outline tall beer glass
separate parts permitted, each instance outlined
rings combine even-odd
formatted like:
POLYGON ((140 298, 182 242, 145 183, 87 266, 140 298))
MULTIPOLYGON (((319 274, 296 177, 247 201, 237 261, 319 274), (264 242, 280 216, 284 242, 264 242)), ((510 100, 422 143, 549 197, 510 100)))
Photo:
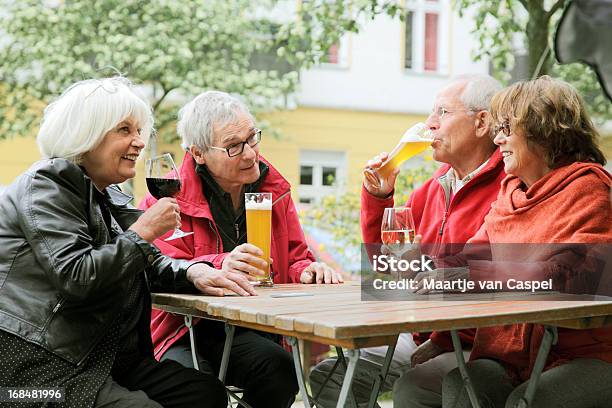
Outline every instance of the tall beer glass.
POLYGON ((247 227, 247 242, 261 249, 263 253, 262 259, 268 263, 265 269, 265 276, 253 276, 259 281, 261 286, 274 286, 270 272, 270 261, 272 205, 272 193, 245 193, 245 203, 247 227))
POLYGON ((433 140, 432 134, 428 127, 423 123, 417 123, 406 131, 400 141, 395 147, 389 155, 387 160, 377 169, 365 168, 364 175, 368 181, 378 189, 383 185, 385 179, 392 174, 394 170, 400 166, 405 161, 412 157, 425 151, 431 144, 433 140))

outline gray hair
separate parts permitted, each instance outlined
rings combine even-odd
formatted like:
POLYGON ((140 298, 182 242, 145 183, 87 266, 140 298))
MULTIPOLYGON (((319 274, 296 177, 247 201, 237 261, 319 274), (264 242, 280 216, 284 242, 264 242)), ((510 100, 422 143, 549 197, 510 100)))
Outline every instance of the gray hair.
POLYGON ((243 102, 227 93, 219 91, 207 91, 195 97, 178 112, 178 118, 177 131, 182 140, 182 144, 184 148, 188 148, 193 145, 203 150, 206 150, 213 145, 214 127, 221 127, 237 121, 240 114, 245 114, 253 118, 248 108, 243 102))
POLYGON ((135 93, 130 81, 123 77, 106 78, 85 80, 75 83, 62 93, 60 97, 45 108, 42 122, 37 138, 37 143, 42 156, 46 158, 63 158, 79 164, 83 154, 97 147, 102 141, 105 135, 123 120, 129 117, 134 118, 142 129, 141 136, 146 143, 151 133, 153 126, 153 116, 151 106, 143 99, 135 93))
POLYGON ((500 91, 502 87, 501 83, 497 80, 489 75, 485 74, 467 74, 454 77, 451 81, 452 83, 465 82, 466 84, 461 94, 460 99, 466 108, 473 111, 490 110, 491 102, 493 95, 500 91))

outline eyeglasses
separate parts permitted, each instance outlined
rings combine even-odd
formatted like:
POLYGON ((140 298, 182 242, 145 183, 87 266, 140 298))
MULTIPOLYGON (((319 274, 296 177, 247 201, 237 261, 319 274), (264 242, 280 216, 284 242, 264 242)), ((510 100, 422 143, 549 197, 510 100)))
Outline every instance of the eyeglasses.
POLYGON ((452 110, 454 111, 449 110, 444 107, 439 107, 432 109, 431 114, 432 115, 437 116, 439 119, 443 119, 445 115, 450 114, 452 114, 458 112, 474 112, 474 110, 472 109, 462 109, 452 110))
POLYGON ((504 122, 497 124, 494 128, 494 130, 493 137, 497 136, 501 130, 504 133, 505 137, 509 137, 511 132, 510 125, 509 121, 504 121, 504 122))
POLYGON ((93 79, 81 81, 75 84, 69 88, 66 92, 76 86, 84 84, 88 84, 92 83, 98 85, 84 98, 86 99, 95 93, 98 89, 102 89, 108 93, 116 93, 122 85, 129 88, 133 85, 127 78, 119 76, 114 77, 102 79, 93 79))
POLYGON ((246 141, 237 143, 225 148, 218 147, 214 146, 209 146, 210 149, 225 151, 230 158, 237 156, 243 153, 245 144, 248 144, 252 149, 261 141, 262 131, 256 128, 254 133, 248 137, 246 141))

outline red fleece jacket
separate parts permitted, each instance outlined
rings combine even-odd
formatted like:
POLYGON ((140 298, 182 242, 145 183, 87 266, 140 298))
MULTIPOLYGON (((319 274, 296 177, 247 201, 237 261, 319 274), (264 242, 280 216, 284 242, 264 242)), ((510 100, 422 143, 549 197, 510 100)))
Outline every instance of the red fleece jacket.
MULTIPOLYGON (((456 194, 451 196, 450 191, 444 187, 444 178, 450 168, 448 164, 441 167, 432 177, 410 195, 406 206, 411 207, 417 233, 422 235, 422 244, 430 244, 434 256, 452 255, 461 251, 466 242, 478 231, 498 194, 500 185, 505 176, 501 153, 496 149, 485 167, 456 194)), ((393 195, 385 199, 375 198, 362 187, 361 202, 361 228, 364 243, 380 243, 382 216, 385 208, 394 206, 393 195)), ((449 332, 433 332, 430 337, 435 344, 448 351, 453 351, 452 343, 449 332)), ((459 332, 463 345, 471 346, 475 330, 467 329, 459 332)), ((415 336, 415 341, 422 342, 427 336, 415 336)))
MULTIPOLYGON (((179 170, 182 181, 182 189, 176 198, 181 210, 181 229, 188 233, 193 230, 194 234, 171 241, 164 241, 165 236, 155 241, 155 245, 165 254, 178 259, 198 260, 211 262, 216 268, 220 268, 227 253, 223 251, 222 241, 203 191, 202 179, 195 172, 195 163, 191 155, 187 153, 179 170)), ((315 260, 307 245, 290 192, 290 184, 273 166, 260 156, 269 167, 269 171, 260 187, 260 191, 272 193, 272 224, 271 257, 274 261, 272 267, 275 283, 300 283, 300 273, 315 260)), ((188 331, 182 317, 153 309, 152 314, 151 329, 155 356, 159 359, 168 348, 188 331)), ((158 200, 148 194, 140 204, 140 209, 146 209, 158 200)))

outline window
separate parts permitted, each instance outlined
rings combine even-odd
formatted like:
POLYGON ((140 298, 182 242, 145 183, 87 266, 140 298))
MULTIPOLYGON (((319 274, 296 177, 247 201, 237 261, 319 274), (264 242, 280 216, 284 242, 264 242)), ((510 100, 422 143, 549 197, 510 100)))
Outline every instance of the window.
POLYGON ((307 185, 309 186, 313 185, 313 166, 300 166, 300 185, 307 185))
POLYGON ((326 62, 330 64, 338 64, 339 62, 339 49, 340 47, 338 43, 333 43, 330 47, 327 54, 326 62))
POLYGON ((300 153, 300 171, 299 202, 303 204, 308 204, 320 201, 325 195, 338 194, 343 191, 345 182, 347 165, 346 162, 346 156, 344 152, 306 150, 300 153))
POLYGON ((447 17, 445 11, 448 0, 406 0, 406 12, 403 35, 403 68, 416 72, 423 72, 446 73, 448 65, 447 50, 448 46, 443 39, 447 38, 446 32, 448 25, 445 21, 447 17))
POLYGON ((438 14, 434 13, 425 13, 425 52, 424 71, 437 71, 437 61, 438 39, 438 14))
POLYGON ((413 27, 413 21, 414 13, 411 11, 407 11, 405 22, 405 56, 404 67, 409 69, 413 69, 413 58, 412 54, 413 48, 413 41, 412 37, 413 27))
POLYGON ((347 68, 349 65, 349 46, 350 48, 349 34, 346 34, 337 42, 331 45, 328 50, 326 55, 322 57, 323 66, 332 67, 347 68))
POLYGON ((336 178, 336 170, 338 170, 334 167, 322 167, 322 173, 321 184, 324 186, 332 186, 335 184, 336 178))

